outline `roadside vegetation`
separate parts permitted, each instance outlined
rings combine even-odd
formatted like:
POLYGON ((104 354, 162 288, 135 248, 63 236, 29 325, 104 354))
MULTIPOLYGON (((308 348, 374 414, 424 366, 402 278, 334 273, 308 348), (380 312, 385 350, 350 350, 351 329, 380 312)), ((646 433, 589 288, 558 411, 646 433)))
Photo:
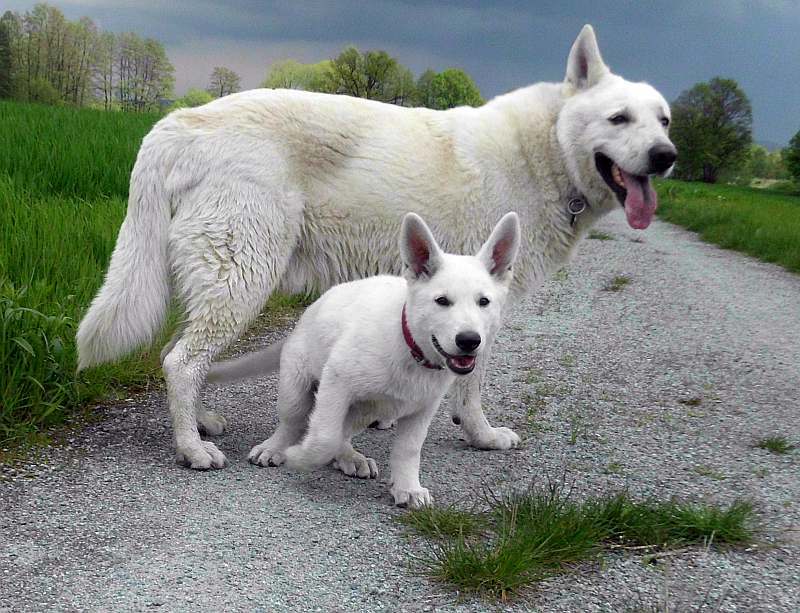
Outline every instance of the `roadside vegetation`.
POLYGON ((704 504, 691 504, 673 501, 636 501, 625 492, 577 501, 573 499, 569 490, 560 482, 532 488, 528 491, 498 497, 490 492, 482 495, 482 510, 441 507, 422 508, 401 516, 400 521, 413 532, 428 539, 423 553, 416 561, 424 574, 461 591, 506 600, 555 575, 568 572, 579 564, 601 558, 603 554, 624 553, 643 556, 643 563, 652 563, 672 551, 689 547, 727 547, 747 545, 754 537, 752 504, 739 500, 725 508, 704 504))
MULTIPOLYGON (((142 390, 160 378, 159 353, 180 319, 180 313, 174 308, 161 335, 154 345, 117 363, 98 367, 76 376, 75 332, 82 316, 102 282, 126 208, 129 177, 141 140, 161 115, 121 113, 0 101, 0 449, 39 439, 45 428, 59 424, 89 402, 142 390)), ((307 305, 308 297, 276 295, 270 300, 264 324, 280 323, 281 316, 307 305)))
POLYGON ((744 252, 765 261, 778 264, 794 272, 800 271, 800 195, 775 190, 670 180, 658 183, 659 201, 658 216, 665 220, 680 225, 698 233, 702 239, 725 248, 744 252))

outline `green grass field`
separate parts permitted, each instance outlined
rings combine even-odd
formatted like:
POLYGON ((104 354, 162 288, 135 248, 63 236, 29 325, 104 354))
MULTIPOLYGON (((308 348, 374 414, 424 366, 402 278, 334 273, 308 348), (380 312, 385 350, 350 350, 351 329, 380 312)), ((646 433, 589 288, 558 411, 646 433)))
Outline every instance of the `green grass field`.
POLYGON ((658 184, 659 200, 658 216, 662 219, 680 225, 698 233, 702 239, 725 248, 741 251, 765 261, 775 263, 795 272, 800 272, 800 196, 775 191, 723 185, 715 185, 674 181, 663 181, 658 184))
POLYGON ((134 115, 0 102, 0 447, 26 438, 45 426, 60 423, 67 414, 87 401, 125 386, 144 384, 157 369, 156 355, 135 356, 119 364, 97 369, 88 376, 76 380, 74 335, 78 320, 102 281, 118 229, 124 217, 129 175, 141 140, 158 118, 154 115, 134 115))

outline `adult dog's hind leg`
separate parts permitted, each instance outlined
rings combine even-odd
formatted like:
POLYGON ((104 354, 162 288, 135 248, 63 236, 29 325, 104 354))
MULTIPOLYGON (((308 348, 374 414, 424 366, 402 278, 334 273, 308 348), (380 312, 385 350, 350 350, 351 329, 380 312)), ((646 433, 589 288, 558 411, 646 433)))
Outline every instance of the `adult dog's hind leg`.
POLYGON ((283 273, 299 233, 302 205, 289 198, 270 198, 268 189, 241 181, 224 192, 215 184, 209 193, 196 193, 193 201, 195 208, 182 209, 173 222, 170 238, 170 256, 176 292, 185 307, 186 317, 180 337, 163 360, 177 453, 176 458, 179 463, 197 469, 221 468, 226 464, 224 456, 213 443, 201 441, 198 424, 209 434, 222 432, 225 422, 222 416, 203 410, 200 405, 199 392, 213 358, 240 334, 258 313, 283 273))

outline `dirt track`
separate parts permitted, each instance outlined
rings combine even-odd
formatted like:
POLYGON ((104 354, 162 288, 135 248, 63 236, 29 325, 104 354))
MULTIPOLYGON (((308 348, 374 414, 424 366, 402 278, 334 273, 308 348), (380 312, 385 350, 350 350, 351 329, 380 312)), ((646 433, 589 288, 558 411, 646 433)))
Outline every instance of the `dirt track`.
MULTIPOLYGON (((436 419, 423 452, 422 480, 440 503, 466 499, 484 483, 500 488, 566 472, 578 495, 627 487, 633 496, 677 497, 725 504, 742 495, 754 499, 762 527, 759 543, 745 551, 689 551, 647 566, 635 555, 615 554, 546 583, 523 600, 506 606, 510 610, 585 611, 649 610, 667 598, 673 610, 690 610, 705 601, 723 611, 794 611, 800 609, 800 452, 781 456, 751 447, 756 438, 778 433, 800 443, 800 276, 696 241, 692 234, 660 222, 644 233, 633 233, 617 215, 597 228, 615 240, 586 240, 569 269, 518 307, 502 333, 485 396, 490 422, 515 428, 526 443, 512 452, 479 452, 466 447, 444 409, 436 419), (618 292, 603 289, 621 275, 618 292)), ((414 574, 409 556, 424 544, 399 528, 382 474, 377 481, 352 480, 328 468, 308 476, 248 465, 246 452, 275 428, 275 381, 269 380, 205 391, 205 402, 226 414, 230 430, 216 440, 232 464, 224 471, 195 473, 174 465, 163 393, 133 399, 109 408, 107 420, 88 427, 64 447, 49 449, 37 464, 4 471, 0 489, 0 611, 83 610, 257 610, 270 611, 487 610, 487 602, 456 599, 449 590, 414 574)), ((369 431, 356 445, 386 470, 391 432, 369 431)))

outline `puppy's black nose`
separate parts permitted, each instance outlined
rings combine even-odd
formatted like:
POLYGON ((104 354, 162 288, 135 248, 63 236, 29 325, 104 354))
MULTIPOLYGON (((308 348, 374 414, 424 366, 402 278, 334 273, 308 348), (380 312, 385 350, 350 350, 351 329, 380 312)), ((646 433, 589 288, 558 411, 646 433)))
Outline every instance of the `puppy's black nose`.
POLYGON ((675 162, 677 157, 677 152, 674 146, 667 144, 660 144, 652 147, 649 151, 649 155, 651 172, 656 173, 666 172, 675 162))
POLYGON ((455 340, 456 345, 462 350, 466 352, 474 351, 481 343, 481 337, 477 332, 471 331, 464 332, 461 332, 456 335, 455 340))

